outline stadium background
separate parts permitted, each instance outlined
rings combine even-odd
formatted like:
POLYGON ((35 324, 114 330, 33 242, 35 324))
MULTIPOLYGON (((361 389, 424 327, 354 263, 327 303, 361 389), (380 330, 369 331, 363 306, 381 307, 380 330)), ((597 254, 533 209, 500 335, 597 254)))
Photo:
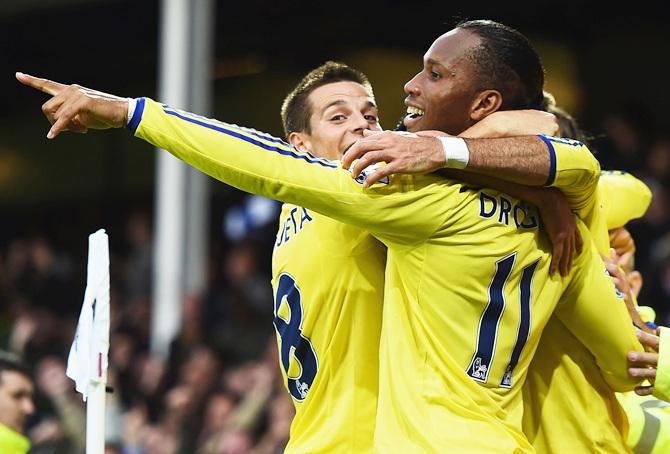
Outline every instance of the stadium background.
MULTIPOLYGON (((20 350, 36 372, 39 410, 30 423, 30 436, 45 449, 74 453, 82 440, 70 426, 79 416, 77 398, 69 393, 69 383, 58 378, 84 291, 86 235, 104 226, 111 237, 114 326, 111 356, 116 392, 109 432, 117 447, 142 446, 149 452, 193 452, 208 443, 224 445, 227 453, 280 451, 292 410, 279 382, 273 348, 269 261, 275 230, 271 207, 211 180, 208 283, 205 294, 185 299, 181 332, 166 363, 148 354, 154 166, 152 149, 121 131, 83 136, 66 135, 51 143, 46 140, 47 125, 39 109, 46 97, 20 86, 13 78, 16 70, 65 82, 74 82, 120 95, 157 97, 159 1, 95 0, 4 0, 0 5, 0 95, 4 106, 0 115, 0 348, 20 350)), ((392 127, 403 110, 403 84, 419 69, 422 55, 433 40, 461 18, 491 18, 515 27, 527 35, 541 54, 547 71, 547 87, 594 137, 594 148, 603 168, 625 169, 646 180, 655 195, 647 217, 630 225, 638 246, 637 265, 646 279, 640 302, 655 307, 661 321, 668 323, 670 287, 670 200, 670 121, 667 116, 670 37, 667 14, 653 4, 621 8, 590 2, 478 2, 476 6, 459 6, 436 2, 349 2, 323 3, 249 0, 245 2, 216 2, 213 116, 281 135, 280 101, 304 73, 328 59, 341 60, 364 71, 373 83, 385 127, 392 127)))

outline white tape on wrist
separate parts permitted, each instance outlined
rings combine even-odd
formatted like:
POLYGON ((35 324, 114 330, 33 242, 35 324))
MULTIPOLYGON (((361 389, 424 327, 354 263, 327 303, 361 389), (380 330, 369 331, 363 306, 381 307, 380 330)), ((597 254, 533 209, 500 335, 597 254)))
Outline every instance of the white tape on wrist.
POLYGON ((134 114, 136 108, 137 100, 133 98, 128 98, 128 104, 127 119, 126 124, 129 124, 134 114))
POLYGON ((441 141, 445 156, 445 168, 451 168, 462 169, 466 167, 469 161, 469 151, 465 142, 462 138, 454 137, 436 137, 441 141))

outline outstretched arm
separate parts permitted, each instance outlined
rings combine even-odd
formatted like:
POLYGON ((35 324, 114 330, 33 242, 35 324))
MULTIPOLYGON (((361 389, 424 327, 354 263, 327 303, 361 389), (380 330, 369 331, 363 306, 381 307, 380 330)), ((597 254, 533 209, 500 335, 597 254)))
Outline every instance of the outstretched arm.
MULTIPOLYGON (((364 228, 384 239, 407 243, 419 242, 433 234, 450 214, 446 204, 442 215, 426 216, 427 208, 445 197, 444 185, 435 184, 440 178, 425 177, 406 190, 404 185, 387 181, 366 190, 335 162, 316 157, 308 152, 302 152, 281 140, 261 132, 217 121, 174 109, 141 97, 127 127, 138 137, 173 154, 177 157, 215 178, 244 191, 295 204, 341 221, 364 228)), ((89 129, 119 128, 125 125, 128 113, 128 100, 77 86, 69 86, 25 75, 16 75, 22 83, 54 95, 42 108, 52 125, 49 136, 54 137, 63 131, 72 130, 84 132, 89 129)))

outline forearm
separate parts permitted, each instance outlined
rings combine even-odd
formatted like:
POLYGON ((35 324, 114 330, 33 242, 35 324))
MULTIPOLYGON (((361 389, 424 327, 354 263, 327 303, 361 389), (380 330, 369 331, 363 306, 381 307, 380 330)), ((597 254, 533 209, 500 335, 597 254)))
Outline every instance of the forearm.
POLYGON ((628 375, 626 356, 628 352, 642 352, 643 348, 636 336, 634 327, 623 300, 616 295, 613 283, 605 274, 602 262, 593 244, 588 245, 588 232, 583 232, 585 240, 585 248, 580 256, 578 265, 572 270, 571 281, 556 308, 555 313, 567 327, 593 354, 605 380, 614 391, 630 391, 638 384, 639 380, 628 375))
POLYGON ((600 166, 588 148, 578 141, 544 136, 525 136, 497 139, 465 139, 470 153, 466 171, 480 173, 521 184, 533 186, 545 185, 557 188, 564 194, 571 208, 583 218, 588 216, 594 206, 594 196, 600 175, 600 166))
POLYGON ((492 188, 503 192, 523 201, 539 206, 546 202, 550 191, 555 189, 528 186, 507 181, 488 175, 475 173, 454 169, 445 169, 439 172, 448 178, 465 182, 479 186, 492 188))
POLYGON ((85 426, 86 417, 84 409, 81 405, 81 401, 75 401, 67 396, 60 396, 52 399, 58 414, 64 430, 70 439, 81 452, 85 447, 85 435, 80 428, 85 426))
POLYGON ((547 145, 538 136, 525 136, 521 137, 486 139, 465 139, 470 154, 468 163, 465 171, 492 176, 507 181, 511 181, 522 185, 539 186, 546 184, 550 175, 550 155, 547 145))

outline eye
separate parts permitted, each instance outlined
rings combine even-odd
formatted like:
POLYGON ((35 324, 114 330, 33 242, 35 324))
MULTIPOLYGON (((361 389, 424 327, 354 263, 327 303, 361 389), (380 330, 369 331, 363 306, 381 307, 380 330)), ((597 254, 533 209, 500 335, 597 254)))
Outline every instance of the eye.
POLYGON ((376 115, 368 114, 363 117, 368 121, 373 122, 378 122, 378 118, 376 115))
POLYGON ((345 116, 341 114, 339 114, 332 116, 330 119, 330 121, 342 121, 346 119, 346 117, 345 116))
POLYGON ((429 73, 431 79, 436 80, 440 79, 441 78, 441 74, 433 70, 430 70, 429 73))

